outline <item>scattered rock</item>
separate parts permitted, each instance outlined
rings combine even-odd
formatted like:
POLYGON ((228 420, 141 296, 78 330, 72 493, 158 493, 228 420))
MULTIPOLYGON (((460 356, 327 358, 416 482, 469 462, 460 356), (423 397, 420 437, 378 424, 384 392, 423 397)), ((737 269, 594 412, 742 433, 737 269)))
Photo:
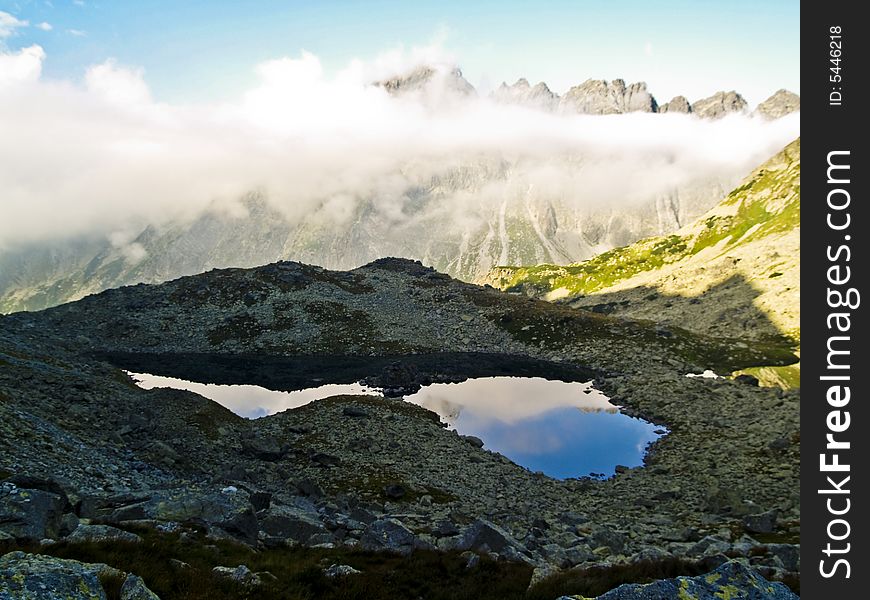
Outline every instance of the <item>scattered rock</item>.
POLYGON ((480 557, 479 554, 470 551, 462 552, 460 556, 466 560, 465 569, 471 569, 479 565, 480 561, 480 557))
POLYGON ((395 484, 389 484, 384 487, 384 495, 388 498, 393 500, 397 500, 403 498, 407 492, 403 485, 393 483, 395 484))
POLYGON ((765 512, 745 516, 743 519, 743 524, 746 530, 752 533, 770 533, 774 531, 777 523, 777 510, 770 510, 765 512))
POLYGON ((139 535, 110 526, 106 525, 100 525, 80 524, 69 536, 65 537, 66 541, 74 543, 97 542, 120 542, 137 543, 143 541, 139 535))
POLYGON ((760 385, 759 379, 753 375, 747 374, 740 374, 733 378, 735 382, 750 386, 757 387, 760 385))
POLYGON ((478 437, 471 435, 460 435, 460 439, 461 439, 476 448, 484 448, 484 442, 478 437))
POLYGON ((212 569, 212 573, 219 577, 231 580, 246 587, 259 587, 263 582, 260 576, 249 569, 246 565, 243 564, 236 567, 231 567, 217 566, 212 569))
POLYGON ((273 496, 271 492, 254 492, 250 494, 250 502, 256 512, 268 509, 271 503, 272 497, 273 496))
POLYGON ((360 571, 348 565, 340 564, 333 564, 323 570, 324 575, 330 578, 343 577, 360 573, 360 571))
POLYGON ((309 457, 312 463, 316 464, 323 467, 333 467, 341 464, 341 459, 337 456, 332 455, 322 452, 313 452, 309 457))
POLYGON ((120 592, 120 596, 121 600, 160 600, 158 596, 147 587, 141 577, 129 573, 122 585, 120 592))
POLYGON ((356 418, 366 418, 370 415, 367 411, 357 406, 349 405, 351 406, 344 406, 342 410, 342 414, 349 417, 356 418))

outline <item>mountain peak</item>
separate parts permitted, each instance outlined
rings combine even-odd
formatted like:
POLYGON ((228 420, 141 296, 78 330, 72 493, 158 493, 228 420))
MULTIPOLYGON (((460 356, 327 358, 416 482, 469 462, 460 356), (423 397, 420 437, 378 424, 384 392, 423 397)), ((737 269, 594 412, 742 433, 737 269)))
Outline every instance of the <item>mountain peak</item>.
POLYGON ((464 96, 475 94, 475 89, 464 77, 460 68, 454 65, 420 65, 412 70, 383 80, 374 82, 375 86, 381 87, 394 96, 399 96, 408 93, 418 93, 430 90, 434 87, 440 87, 442 90, 464 96))
POLYGON ((721 118, 731 113, 745 113, 748 106, 747 102, 741 95, 732 89, 731 91, 719 91, 709 97, 699 100, 692 104, 691 112, 702 118, 716 119, 721 118))
POLYGON ((656 112, 658 107, 655 98, 649 93, 646 82, 638 82, 627 85, 623 79, 615 79, 610 82, 603 80, 588 79, 580 85, 572 87, 561 99, 559 103, 559 110, 564 113, 595 114, 599 115, 614 114, 620 114, 630 112, 656 112))
POLYGON ((661 113, 681 113, 688 114, 692 112, 692 107, 685 96, 679 95, 673 98, 668 102, 660 106, 658 112, 661 113))
POLYGON ((758 105, 755 112, 767 119, 776 119, 800 110, 800 97, 796 94, 790 91, 784 89, 780 89, 764 101, 758 105))

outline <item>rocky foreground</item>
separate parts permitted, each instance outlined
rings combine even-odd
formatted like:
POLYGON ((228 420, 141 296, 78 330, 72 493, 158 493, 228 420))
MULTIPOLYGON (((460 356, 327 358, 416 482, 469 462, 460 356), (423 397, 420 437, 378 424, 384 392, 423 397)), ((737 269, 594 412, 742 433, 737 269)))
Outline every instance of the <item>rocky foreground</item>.
POLYGON ((784 364, 797 360, 783 347, 760 343, 748 346, 667 327, 595 314, 462 283, 410 261, 386 258, 351 272, 333 272, 296 263, 278 263, 254 269, 219 270, 158 285, 121 288, 38 313, 19 313, 0 318, 0 540, 9 548, 117 541, 129 544, 144 531, 242 543, 259 551, 298 546, 325 552, 354 549, 403 555, 434 551, 528 566, 534 582, 575 567, 614 567, 649 561, 683 560, 715 567, 733 558, 771 579, 793 578, 799 570, 799 392, 759 388, 750 380, 686 378, 709 367, 724 372, 758 364, 784 364), (436 414, 391 398, 339 396, 261 419, 247 420, 196 394, 168 389, 142 390, 119 368, 158 355, 181 369, 198 359, 291 360, 299 356, 390 357, 390 366, 379 374, 410 373, 424 383, 442 376, 434 366, 422 373, 402 368, 403 357, 457 352, 522 357, 593 371, 597 387, 631 413, 663 425, 671 432, 653 445, 643 468, 622 469, 611 479, 581 478, 559 481, 529 471, 444 428, 436 414))

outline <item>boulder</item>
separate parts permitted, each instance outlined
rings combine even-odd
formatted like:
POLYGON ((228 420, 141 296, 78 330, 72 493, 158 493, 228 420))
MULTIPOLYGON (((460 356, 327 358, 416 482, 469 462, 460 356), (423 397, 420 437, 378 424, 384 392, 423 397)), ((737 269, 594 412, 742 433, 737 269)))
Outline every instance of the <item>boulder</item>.
POLYGON ((323 491, 317 483, 308 478, 303 478, 298 480, 288 480, 287 487, 291 490, 303 496, 314 498, 319 498, 324 495, 323 491))
POLYGON ((36 554, 27 554, 17 550, 0 557, 0 598, 63 598, 69 600, 106 600, 106 594, 99 580, 100 576, 124 577, 124 573, 100 563, 94 564, 36 554))
POLYGON ((146 586, 143 579, 133 574, 129 574, 122 585, 120 592, 120 600, 160 600, 159 597, 146 586))
POLYGON ((405 555, 409 554, 416 548, 421 546, 415 535, 399 521, 391 518, 383 518, 375 521, 367 528, 361 538, 361 545, 363 549, 371 551, 387 551, 405 555))
POLYGON ((218 577, 228 579, 246 587, 259 587, 263 582, 259 575, 253 572, 245 565, 240 565, 236 567, 231 567, 217 566, 212 569, 212 573, 218 577))
POLYGON ((259 460, 273 462, 280 460, 286 455, 286 450, 276 439, 269 437, 256 437, 244 440, 242 444, 242 452, 249 457, 259 460))
POLYGON ((66 491, 61 484, 52 479, 43 478, 20 474, 12 476, 5 480, 5 483, 12 484, 19 488, 30 490, 38 490, 54 494, 62 498, 64 505, 64 511, 70 510, 70 503, 66 491))
POLYGON ((760 383, 758 378, 752 375, 748 374, 739 374, 734 379, 735 382, 739 383, 753 387, 759 387, 760 383))
POLYGON ((695 577, 681 577, 655 581, 646 585, 636 584, 624 584, 598 597, 597 600, 681 600, 685 598, 692 598, 696 600, 720 600, 725 597, 734 600, 798 600, 798 596, 781 583, 769 582, 753 570, 736 561, 729 561, 706 575, 695 577))
POLYGON ((21 540, 37 541, 47 538, 57 538, 61 528, 64 507, 67 503, 65 496, 37 489, 25 489, 7 481, 0 484, 0 538, 4 537, 21 540))
POLYGON ((106 525, 101 525, 79 524, 73 532, 65 538, 66 541, 75 543, 94 542, 126 542, 137 543, 142 541, 141 537, 133 533, 110 526, 106 525))
POLYGON ((397 484, 389 484, 384 487, 384 495, 389 499, 393 500, 397 500, 402 498, 407 494, 406 490, 403 485, 397 484))
POLYGON ((341 459, 337 456, 332 455, 322 452, 313 452, 308 456, 311 462, 319 466, 326 467, 331 467, 341 465, 341 459))
POLYGON ((271 504, 272 498, 272 494, 269 492, 261 492, 254 492, 250 494, 250 501, 255 511, 259 512, 259 511, 268 509, 271 504))
POLYGON ((268 544, 282 544, 288 542, 302 544, 308 544, 312 536, 327 532, 322 522, 318 519, 316 514, 306 512, 298 508, 285 506, 273 506, 260 520, 259 526, 265 537, 264 541, 268 544))
POLYGON ((780 560, 785 570, 793 572, 799 572, 800 568, 800 546, 791 544, 768 544, 767 547, 769 553, 780 560))
POLYGON ((624 535, 605 527, 597 527, 589 537, 590 545, 594 548, 598 548, 605 547, 610 549, 612 553, 617 554, 621 553, 624 548, 626 539, 624 535))
POLYGON ((473 446, 477 448, 483 448, 484 442, 478 437, 470 435, 460 435, 460 439, 473 446))
POLYGON ((219 529, 237 540, 250 544, 255 544, 258 536, 258 527, 257 518, 247 492, 229 486, 225 493, 218 489, 203 489, 191 488, 160 490, 154 492, 144 500, 127 505, 96 511, 103 520, 115 523, 137 520, 147 520, 182 523, 196 523, 219 529))
POLYGON ((345 406, 342 410, 342 414, 349 417, 354 418, 365 418, 369 416, 368 412, 362 408, 354 405, 345 406))
POLYGON ((748 515, 743 518, 743 524, 746 530, 752 533, 769 533, 773 532, 776 526, 777 518, 777 510, 770 510, 765 512, 748 515))
POLYGON ((338 564, 334 564, 323 570, 324 575, 329 578, 344 577, 346 576, 360 573, 360 571, 348 565, 338 564))
POLYGON ((472 550, 485 553, 494 552, 500 554, 528 554, 527 549, 502 528, 484 519, 478 519, 465 529, 456 545, 458 550, 472 550))
POLYGON ((731 544, 727 541, 717 536, 705 536, 688 550, 688 555, 698 557, 711 556, 716 554, 725 553, 731 550, 731 544))

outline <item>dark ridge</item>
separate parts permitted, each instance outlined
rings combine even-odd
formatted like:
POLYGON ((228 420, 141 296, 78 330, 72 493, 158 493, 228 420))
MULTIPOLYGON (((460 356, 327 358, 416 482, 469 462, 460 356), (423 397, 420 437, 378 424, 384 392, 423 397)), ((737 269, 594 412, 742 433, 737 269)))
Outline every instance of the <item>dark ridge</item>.
POLYGON ((395 257, 383 257, 375 260, 358 268, 357 270, 365 270, 376 269, 404 273, 417 276, 422 276, 436 273, 435 268, 424 266, 421 261, 395 257))
POLYGON ((93 355, 126 370, 189 380, 205 383, 258 385, 273 390, 292 391, 330 383, 351 383, 368 378, 374 379, 396 370, 397 366, 414 374, 414 384, 423 385, 438 382, 456 382, 475 377, 511 376, 524 377, 535 377, 572 382, 593 380, 597 374, 593 369, 519 356, 483 353, 445 353, 377 356, 342 356, 336 355, 308 356, 229 355, 194 353, 154 354, 148 353, 102 352, 93 355))

